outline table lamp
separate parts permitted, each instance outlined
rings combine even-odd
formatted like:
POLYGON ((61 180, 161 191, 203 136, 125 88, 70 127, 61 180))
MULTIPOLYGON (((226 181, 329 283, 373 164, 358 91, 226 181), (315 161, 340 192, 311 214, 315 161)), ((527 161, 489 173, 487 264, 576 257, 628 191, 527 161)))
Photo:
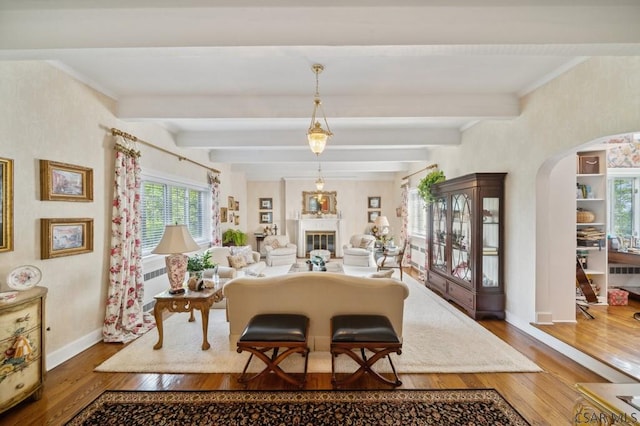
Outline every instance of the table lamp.
POLYGON ((183 285, 187 269, 188 256, 182 253, 196 251, 200 249, 199 245, 194 241, 187 228, 186 225, 179 225, 166 225, 163 235, 159 243, 152 253, 157 254, 167 254, 165 260, 167 273, 170 284, 169 294, 180 294, 185 292, 183 285))
POLYGON ((377 227, 379 231, 378 231, 380 235, 384 235, 388 234, 390 225, 388 220, 386 216, 377 216, 375 220, 374 225, 377 227))

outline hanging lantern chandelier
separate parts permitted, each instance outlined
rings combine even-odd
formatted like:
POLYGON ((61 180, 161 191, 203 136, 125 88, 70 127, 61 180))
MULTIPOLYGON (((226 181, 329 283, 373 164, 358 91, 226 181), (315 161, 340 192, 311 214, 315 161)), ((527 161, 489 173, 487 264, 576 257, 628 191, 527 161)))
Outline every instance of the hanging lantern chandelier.
POLYGON ((309 145, 312 152, 317 155, 321 154, 324 150, 328 140, 333 134, 330 130, 322 105, 319 93, 319 74, 324 70, 324 66, 320 64, 313 64, 312 69, 316 77, 316 91, 314 97, 314 106, 310 124, 307 135, 309 145), (320 121, 315 118, 319 109, 320 111, 327 130, 323 129, 320 121))

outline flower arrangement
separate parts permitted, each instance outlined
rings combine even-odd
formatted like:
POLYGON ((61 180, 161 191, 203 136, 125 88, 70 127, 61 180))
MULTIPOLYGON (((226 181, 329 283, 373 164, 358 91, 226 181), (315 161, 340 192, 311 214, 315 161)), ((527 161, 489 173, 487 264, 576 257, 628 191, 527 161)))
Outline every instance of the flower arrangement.
POLYGON ((203 253, 199 253, 192 256, 189 256, 187 264, 187 270, 190 272, 197 272, 202 271, 206 269, 210 269, 215 268, 216 264, 211 261, 211 252, 206 251, 203 253))

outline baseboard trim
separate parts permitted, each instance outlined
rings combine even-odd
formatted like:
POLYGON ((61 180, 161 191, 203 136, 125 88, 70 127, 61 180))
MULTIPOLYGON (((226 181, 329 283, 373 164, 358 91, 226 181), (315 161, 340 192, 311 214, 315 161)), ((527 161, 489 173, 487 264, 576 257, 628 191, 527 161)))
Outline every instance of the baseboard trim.
POLYGON ((82 337, 59 349, 46 355, 46 364, 47 372, 97 343, 101 341, 103 337, 102 332, 102 327, 82 337))

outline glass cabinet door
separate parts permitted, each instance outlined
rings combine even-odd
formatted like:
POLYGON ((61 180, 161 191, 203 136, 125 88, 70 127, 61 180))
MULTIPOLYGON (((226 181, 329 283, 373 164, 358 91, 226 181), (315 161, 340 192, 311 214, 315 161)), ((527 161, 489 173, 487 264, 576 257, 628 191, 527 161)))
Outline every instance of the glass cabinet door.
POLYGON ((431 258, 431 268, 445 272, 447 270, 445 253, 446 245, 446 238, 447 234, 446 227, 446 218, 447 202, 446 197, 441 197, 432 203, 432 234, 431 239, 432 243, 430 252, 431 258))
POLYGON ((499 198, 495 197, 482 197, 483 216, 482 229, 483 240, 482 265, 482 286, 487 288, 492 287, 498 287, 500 284, 499 279, 500 263, 499 248, 500 240, 499 236, 500 226, 499 222, 500 212, 500 207, 499 198))
POLYGON ((451 206, 452 210, 451 225, 451 274, 457 278, 471 283, 472 275, 471 265, 469 261, 471 255, 472 239, 471 227, 472 203, 471 197, 465 193, 457 193, 451 195, 451 206))

